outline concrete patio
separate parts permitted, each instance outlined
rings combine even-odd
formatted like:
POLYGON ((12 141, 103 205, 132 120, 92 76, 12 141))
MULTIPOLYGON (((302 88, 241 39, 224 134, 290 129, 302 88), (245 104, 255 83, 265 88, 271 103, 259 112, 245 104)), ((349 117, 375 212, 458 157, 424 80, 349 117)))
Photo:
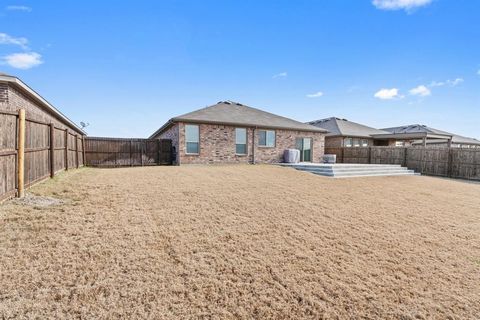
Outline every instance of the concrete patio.
POLYGON ((298 170, 305 171, 324 176, 339 178, 355 177, 378 176, 387 176, 410 175, 415 175, 415 172, 399 165, 377 164, 330 164, 303 162, 298 163, 282 163, 279 165, 286 167, 291 167, 298 170))

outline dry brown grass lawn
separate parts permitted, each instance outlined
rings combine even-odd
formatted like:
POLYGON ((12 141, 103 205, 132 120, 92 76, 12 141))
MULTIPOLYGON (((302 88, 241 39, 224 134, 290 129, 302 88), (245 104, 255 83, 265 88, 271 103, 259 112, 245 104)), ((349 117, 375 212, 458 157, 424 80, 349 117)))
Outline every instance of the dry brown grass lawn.
POLYGON ((0 318, 134 318, 177 319, 187 318, 230 319, 370 318, 385 319, 437 318, 472 319, 480 317, 480 185, 426 177, 385 177, 336 180, 280 167, 279 166, 198 166, 109 169, 84 169, 69 172, 33 188, 31 193, 65 200, 53 206, 7 202, 0 206, 0 318))

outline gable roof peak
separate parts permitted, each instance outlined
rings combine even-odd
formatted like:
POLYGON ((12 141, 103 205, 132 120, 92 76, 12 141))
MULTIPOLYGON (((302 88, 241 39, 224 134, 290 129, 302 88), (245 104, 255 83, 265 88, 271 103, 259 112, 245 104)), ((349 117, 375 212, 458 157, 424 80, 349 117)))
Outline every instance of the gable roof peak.
POLYGON ((374 128, 358 123, 350 121, 344 118, 334 117, 326 118, 309 122, 309 124, 328 130, 329 132, 326 136, 341 136, 364 137, 370 137, 375 134, 386 134, 387 132, 374 128))
POLYGON ((156 135, 175 122, 183 122, 242 126, 264 128, 294 130, 312 132, 317 132, 326 133, 327 130, 278 115, 229 100, 220 101, 213 105, 197 110, 175 117, 171 119, 151 136, 152 137, 156 135))

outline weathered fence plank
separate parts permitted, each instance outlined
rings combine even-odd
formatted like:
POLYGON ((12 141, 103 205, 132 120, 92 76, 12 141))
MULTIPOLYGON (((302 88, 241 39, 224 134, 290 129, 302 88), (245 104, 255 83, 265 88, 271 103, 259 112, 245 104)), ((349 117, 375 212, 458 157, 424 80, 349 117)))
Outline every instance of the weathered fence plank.
POLYGON ((171 140, 143 139, 113 138, 93 137, 85 137, 85 162, 87 166, 108 167, 137 166, 142 166, 157 165, 161 164, 166 165, 171 164, 172 160, 171 153, 171 140))
MULTIPOLYGON (((69 162, 75 164, 76 160, 74 151, 71 155, 66 154, 69 159, 65 160, 65 129, 56 127, 54 124, 30 118, 29 112, 25 113, 24 121, 19 121, 19 111, 0 110, 0 201, 13 196, 17 193, 18 197, 25 189, 37 182, 49 177, 53 177, 56 172, 64 169, 69 162), (19 143, 21 132, 24 132, 23 143, 19 143), (24 129, 20 128, 21 123, 24 129)), ((83 165, 84 161, 79 159, 78 166, 83 165)), ((83 147, 78 146, 79 152, 83 152, 83 147)))
POLYGON ((480 148, 474 149, 452 148, 424 147, 385 147, 375 146, 373 147, 345 147, 325 148, 325 154, 337 154, 337 163, 360 163, 383 164, 400 164, 423 174, 430 175, 465 179, 476 180, 480 180, 480 148))

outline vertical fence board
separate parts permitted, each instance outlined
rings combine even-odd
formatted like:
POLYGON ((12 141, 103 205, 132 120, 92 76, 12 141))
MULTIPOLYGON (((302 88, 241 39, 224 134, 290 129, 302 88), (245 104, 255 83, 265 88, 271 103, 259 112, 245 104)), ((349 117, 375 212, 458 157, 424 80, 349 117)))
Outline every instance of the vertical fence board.
MULTIPOLYGON (((27 112, 25 122, 25 148, 23 164, 24 168, 24 186, 28 187, 39 181, 52 176, 52 174, 65 168, 64 155, 64 145, 65 129, 56 128, 52 123, 47 123, 29 118, 29 114, 27 112)), ((13 196, 18 192, 18 170, 19 165, 17 140, 19 131, 18 124, 18 113, 12 111, 0 110, 0 200, 13 196)), ((79 152, 83 152, 83 146, 79 146, 79 152)), ((83 165, 83 160, 79 159, 79 165, 83 165)))
POLYGON ((325 154, 337 154, 337 163, 361 163, 384 164, 400 164, 423 174, 474 180, 480 180, 480 148, 473 149, 455 148, 421 147, 384 147, 376 146, 374 147, 343 147, 325 148, 325 154))
POLYGON ((87 137, 85 140, 85 149, 86 165, 92 166, 105 167, 138 166, 144 166, 164 164, 171 164, 171 140, 159 140, 164 142, 160 142, 156 139, 139 139, 115 138, 87 137), (160 159, 160 155, 166 155, 165 159, 160 159))

